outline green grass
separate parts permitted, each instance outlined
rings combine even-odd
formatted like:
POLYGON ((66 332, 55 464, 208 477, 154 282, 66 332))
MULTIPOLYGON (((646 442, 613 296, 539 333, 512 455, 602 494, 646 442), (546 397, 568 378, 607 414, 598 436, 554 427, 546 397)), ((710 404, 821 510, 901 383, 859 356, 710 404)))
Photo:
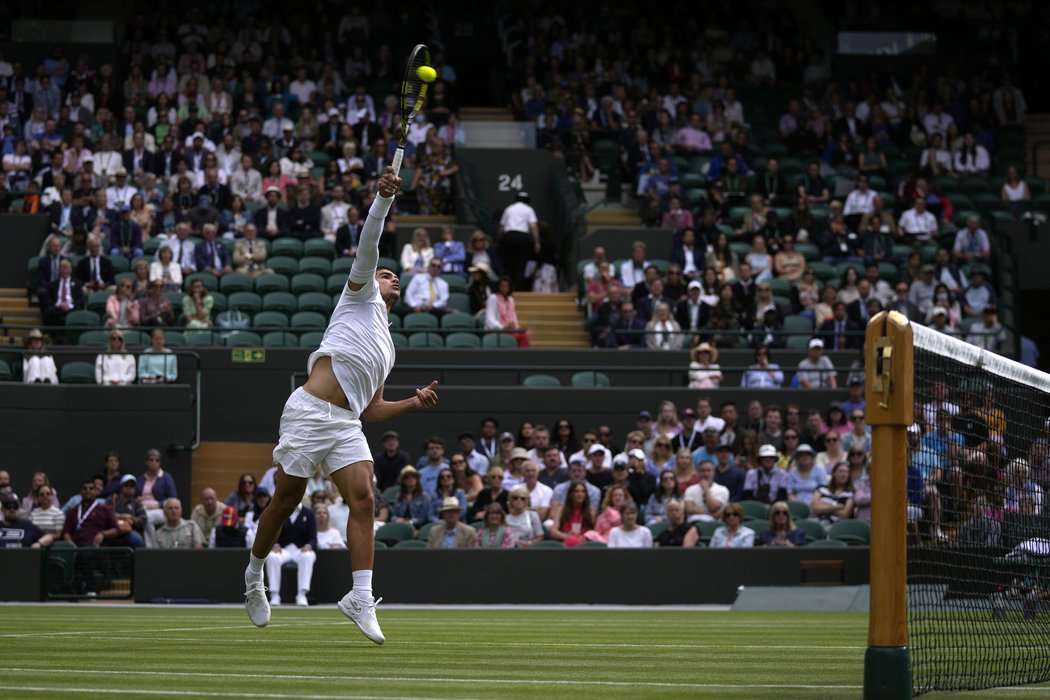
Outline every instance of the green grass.
MULTIPOLYGON (((276 610, 269 628, 252 628, 242 610, 229 608, 123 607, 84 604, 80 606, 0 606, 0 632, 6 650, 0 668, 5 698, 165 697, 262 698, 551 698, 859 698, 867 623, 865 614, 779 613, 740 613, 691 611, 391 609, 378 610, 388 643, 375 647, 332 608, 276 610)), ((1050 697, 1050 687, 1010 693, 1027 698, 1050 697)), ((992 697, 991 693, 969 693, 971 697, 992 697)))

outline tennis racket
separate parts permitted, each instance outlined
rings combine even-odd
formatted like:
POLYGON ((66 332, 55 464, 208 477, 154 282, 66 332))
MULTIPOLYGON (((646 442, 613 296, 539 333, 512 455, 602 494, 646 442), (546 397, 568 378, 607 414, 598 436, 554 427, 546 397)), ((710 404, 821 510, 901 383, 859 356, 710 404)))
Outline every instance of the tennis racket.
POLYGON ((408 130, 412 121, 424 103, 428 85, 418 74, 418 69, 429 64, 430 60, 429 50, 425 44, 418 44, 412 49, 406 68, 404 80, 401 87, 400 104, 401 121, 398 145, 392 160, 392 166, 395 171, 395 175, 399 173, 404 154, 404 147, 408 130))

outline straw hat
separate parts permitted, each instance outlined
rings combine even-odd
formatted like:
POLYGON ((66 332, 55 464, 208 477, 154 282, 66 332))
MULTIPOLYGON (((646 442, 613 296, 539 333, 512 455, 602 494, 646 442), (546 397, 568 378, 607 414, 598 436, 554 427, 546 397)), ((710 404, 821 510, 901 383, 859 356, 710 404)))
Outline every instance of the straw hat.
POLYGON ((38 339, 43 342, 45 339, 44 335, 40 329, 34 328, 24 337, 23 342, 24 346, 28 347, 32 339, 38 339))
POLYGON ((706 341, 693 348, 690 354, 692 361, 697 361, 701 352, 708 352, 710 355, 710 361, 712 364, 717 362, 718 356, 718 349, 706 341))

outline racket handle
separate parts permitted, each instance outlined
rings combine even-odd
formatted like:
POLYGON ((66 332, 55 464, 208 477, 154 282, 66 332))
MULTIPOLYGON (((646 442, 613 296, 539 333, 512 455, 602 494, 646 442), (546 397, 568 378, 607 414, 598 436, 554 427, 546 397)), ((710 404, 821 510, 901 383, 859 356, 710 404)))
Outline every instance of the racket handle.
POLYGON ((391 165, 395 171, 395 175, 398 175, 401 167, 404 154, 404 147, 398 147, 395 152, 392 161, 391 165))

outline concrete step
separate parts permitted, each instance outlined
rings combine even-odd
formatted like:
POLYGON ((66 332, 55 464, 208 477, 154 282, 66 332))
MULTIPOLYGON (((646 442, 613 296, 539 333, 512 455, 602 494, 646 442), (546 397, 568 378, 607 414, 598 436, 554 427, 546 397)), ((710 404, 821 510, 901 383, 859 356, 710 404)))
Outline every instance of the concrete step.
POLYGON ((459 110, 459 117, 461 122, 479 121, 513 121, 513 114, 509 108, 503 107, 481 106, 483 107, 461 107, 459 110))
POLYGON ((589 226, 604 226, 608 225, 627 226, 632 226, 636 227, 643 224, 636 210, 632 208, 612 206, 607 206, 594 209, 586 213, 586 220, 589 226))
POLYGON ((521 292, 514 294, 519 320, 523 326, 529 329, 531 334, 531 347, 564 348, 589 347, 589 340, 576 305, 576 296, 566 292, 550 294, 521 292))
POLYGON ((492 120, 488 119, 468 121, 464 119, 462 123, 464 131, 466 148, 515 148, 534 149, 536 145, 536 135, 535 124, 531 122, 519 122, 504 120, 492 120))
POLYGON ((585 349, 591 347, 590 341, 585 338, 581 340, 565 340, 559 339, 555 340, 545 339, 535 339, 530 342, 530 347, 535 348, 581 348, 585 349))

